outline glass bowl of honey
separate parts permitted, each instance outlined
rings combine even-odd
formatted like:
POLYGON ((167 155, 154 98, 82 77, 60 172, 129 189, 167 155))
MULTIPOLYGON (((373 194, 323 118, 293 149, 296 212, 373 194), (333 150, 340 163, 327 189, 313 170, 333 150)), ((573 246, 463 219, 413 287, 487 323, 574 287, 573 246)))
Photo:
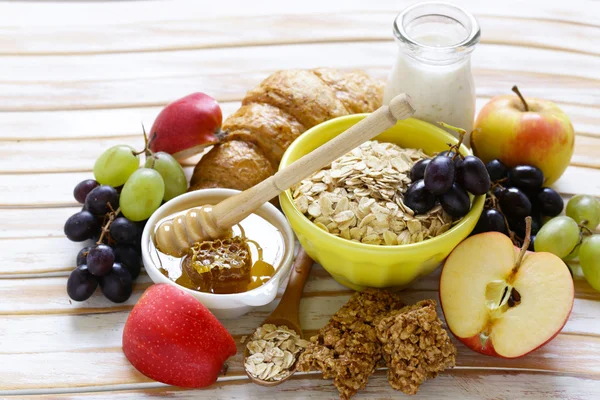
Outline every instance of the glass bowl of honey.
POLYGON ((278 289, 290 272, 294 253, 295 238, 292 230, 284 215, 270 203, 265 204, 233 228, 229 237, 196 243, 181 258, 162 253, 156 245, 155 236, 156 230, 162 221, 183 215, 192 208, 207 205, 213 205, 240 192, 234 189, 218 189, 204 189, 184 194, 166 203, 157 210, 147 222, 142 237, 142 255, 145 268, 153 282, 171 284, 191 294, 213 312, 217 318, 235 318, 248 312, 253 308, 268 304, 276 297, 278 289))

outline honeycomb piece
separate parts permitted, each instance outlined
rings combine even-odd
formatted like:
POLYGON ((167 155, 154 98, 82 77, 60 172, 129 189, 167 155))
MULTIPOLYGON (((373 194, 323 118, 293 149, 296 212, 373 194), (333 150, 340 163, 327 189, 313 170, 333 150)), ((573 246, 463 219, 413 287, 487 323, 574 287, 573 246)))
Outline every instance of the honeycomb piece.
POLYGON ((239 235, 232 238, 212 240, 194 244, 188 255, 184 260, 183 267, 190 279, 201 291, 219 293, 235 293, 245 291, 250 282, 252 262, 250 249, 247 240, 239 235))

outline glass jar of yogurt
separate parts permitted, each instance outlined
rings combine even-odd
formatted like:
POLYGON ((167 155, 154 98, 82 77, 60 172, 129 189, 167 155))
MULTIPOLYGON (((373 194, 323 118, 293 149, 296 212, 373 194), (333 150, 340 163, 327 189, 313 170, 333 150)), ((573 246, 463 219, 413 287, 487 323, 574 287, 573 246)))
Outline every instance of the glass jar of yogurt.
MULTIPOLYGON (((475 88, 470 63, 470 55, 480 38, 480 28, 473 15, 459 7, 444 2, 427 2, 413 5, 407 8, 396 17, 393 27, 395 39, 400 48, 397 59, 384 92, 384 104, 388 104, 393 97, 403 92, 411 95, 416 111, 415 117, 433 123, 440 121, 465 129, 469 134, 473 128, 476 101, 475 88)), ((469 143, 468 136, 463 142, 469 143)), ((456 135, 455 131, 448 131, 456 135)))

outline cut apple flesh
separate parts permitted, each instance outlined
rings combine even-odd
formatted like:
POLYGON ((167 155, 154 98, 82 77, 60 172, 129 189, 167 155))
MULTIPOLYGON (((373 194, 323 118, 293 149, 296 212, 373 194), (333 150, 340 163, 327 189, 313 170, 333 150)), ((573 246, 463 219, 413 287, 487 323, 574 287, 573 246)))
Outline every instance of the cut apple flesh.
POLYGON ((440 299, 449 329, 469 347, 482 353, 510 358, 521 356, 541 346, 557 334, 565 323, 572 307, 574 293, 572 280, 567 267, 559 258, 549 253, 526 253, 519 268, 515 269, 520 249, 514 247, 509 238, 501 233, 490 232, 471 237, 459 245, 451 254, 445 264, 440 281, 440 299))
POLYGON ((545 343, 553 337, 562 329, 572 308, 574 292, 572 279, 567 267, 561 262, 557 264, 555 255, 548 253, 537 253, 536 257, 532 257, 533 253, 527 253, 519 269, 514 278, 513 284, 521 295, 521 303, 514 307, 508 308, 504 316, 496 321, 493 327, 491 338, 496 352, 506 357, 516 357, 527 353, 545 343))
POLYGON ((445 316, 448 322, 457 322, 456 326, 449 326, 453 333, 459 337, 470 337, 478 334, 483 331, 488 322, 490 311, 488 304, 488 283, 500 281, 504 282, 510 273, 516 261, 516 253, 510 239, 499 233, 507 239, 498 242, 498 238, 489 237, 483 238, 475 243, 471 243, 476 236, 469 238, 459 245, 451 254, 445 264, 440 283, 440 294, 444 307, 445 316))

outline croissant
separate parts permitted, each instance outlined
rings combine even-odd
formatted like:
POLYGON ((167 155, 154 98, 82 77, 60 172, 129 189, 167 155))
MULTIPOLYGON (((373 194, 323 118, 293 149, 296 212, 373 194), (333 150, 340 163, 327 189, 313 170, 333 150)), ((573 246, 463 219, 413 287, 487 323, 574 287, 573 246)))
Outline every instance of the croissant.
POLYGON ((371 78, 362 71, 345 72, 327 67, 309 70, 288 70, 278 71, 269 76, 257 87, 248 92, 242 103, 242 107, 224 121, 222 128, 226 133, 224 141, 214 146, 197 164, 192 176, 189 190, 220 187, 244 190, 253 186, 275 173, 285 150, 298 136, 308 129, 320 123, 338 116, 375 111, 382 104, 383 84, 371 78))

